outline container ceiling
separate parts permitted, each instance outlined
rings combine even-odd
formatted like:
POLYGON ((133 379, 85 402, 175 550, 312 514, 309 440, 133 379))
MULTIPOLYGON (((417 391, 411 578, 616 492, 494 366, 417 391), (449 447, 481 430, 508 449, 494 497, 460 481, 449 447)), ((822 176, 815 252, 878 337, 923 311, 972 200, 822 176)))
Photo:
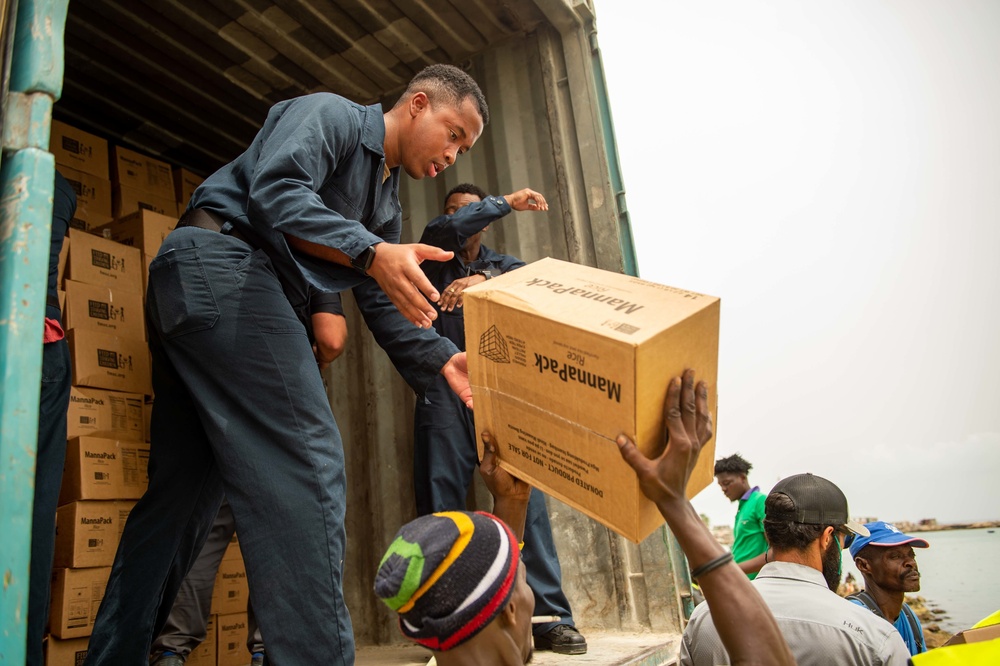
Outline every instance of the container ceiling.
POLYGON ((414 74, 428 64, 443 62, 458 64, 502 41, 531 32, 544 17, 532 0, 88 0, 70 2, 66 31, 66 62, 63 94, 54 111, 55 118, 205 175, 237 155, 248 145, 272 103, 316 91, 331 91, 365 104, 383 100, 391 103, 414 74))

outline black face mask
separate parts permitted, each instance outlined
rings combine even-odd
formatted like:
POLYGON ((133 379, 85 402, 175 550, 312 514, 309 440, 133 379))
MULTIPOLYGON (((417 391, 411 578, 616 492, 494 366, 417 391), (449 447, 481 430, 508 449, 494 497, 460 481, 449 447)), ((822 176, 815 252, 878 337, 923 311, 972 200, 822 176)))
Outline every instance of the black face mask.
POLYGON ((842 566, 842 551, 840 541, 835 533, 832 539, 822 557, 822 570, 823 576, 832 592, 837 592, 839 586, 842 566))

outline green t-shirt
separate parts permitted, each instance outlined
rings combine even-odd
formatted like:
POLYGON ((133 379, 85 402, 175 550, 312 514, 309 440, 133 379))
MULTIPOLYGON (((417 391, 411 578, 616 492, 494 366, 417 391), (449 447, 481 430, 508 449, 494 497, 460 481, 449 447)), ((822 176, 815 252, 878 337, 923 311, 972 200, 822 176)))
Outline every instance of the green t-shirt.
MULTIPOLYGON (((765 552, 769 548, 764 532, 765 505, 766 495, 758 489, 754 488, 747 499, 739 499, 739 506, 735 520, 733 533, 734 539, 732 549, 734 559, 737 563, 752 559, 765 552)), ((755 578, 756 574, 748 574, 751 580, 755 578)))

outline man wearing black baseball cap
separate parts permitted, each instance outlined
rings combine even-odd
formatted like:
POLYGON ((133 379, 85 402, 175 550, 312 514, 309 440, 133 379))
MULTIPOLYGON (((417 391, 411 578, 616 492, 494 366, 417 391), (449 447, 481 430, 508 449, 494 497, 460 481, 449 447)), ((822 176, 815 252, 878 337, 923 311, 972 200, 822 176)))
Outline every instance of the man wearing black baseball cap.
MULTIPOLYGON (((842 551, 855 536, 868 536, 869 532, 863 525, 850 520, 847 499, 836 485, 824 478, 810 474, 800 474, 784 479, 774 486, 766 499, 764 529, 774 557, 763 567, 753 583, 772 613, 798 664, 804 666, 812 664, 906 665, 910 655, 898 632, 888 622, 834 593, 839 583, 842 551)), ((697 666, 729 663, 708 608, 703 604, 696 608, 685 631, 680 652, 680 664, 697 666)))

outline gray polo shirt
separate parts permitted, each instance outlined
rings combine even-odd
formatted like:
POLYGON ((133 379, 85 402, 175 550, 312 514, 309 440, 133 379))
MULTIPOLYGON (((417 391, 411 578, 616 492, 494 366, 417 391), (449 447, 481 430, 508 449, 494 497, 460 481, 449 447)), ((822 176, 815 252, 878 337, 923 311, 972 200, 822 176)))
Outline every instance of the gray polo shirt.
MULTIPOLYGON (((898 632, 886 621, 830 591, 820 571, 804 565, 786 562, 772 562, 763 567, 753 583, 770 609, 799 666, 840 665, 907 665, 910 655, 898 632)), ((680 651, 680 665, 709 666, 731 663, 714 625, 707 603, 702 603, 694 611, 684 633, 680 651)))

